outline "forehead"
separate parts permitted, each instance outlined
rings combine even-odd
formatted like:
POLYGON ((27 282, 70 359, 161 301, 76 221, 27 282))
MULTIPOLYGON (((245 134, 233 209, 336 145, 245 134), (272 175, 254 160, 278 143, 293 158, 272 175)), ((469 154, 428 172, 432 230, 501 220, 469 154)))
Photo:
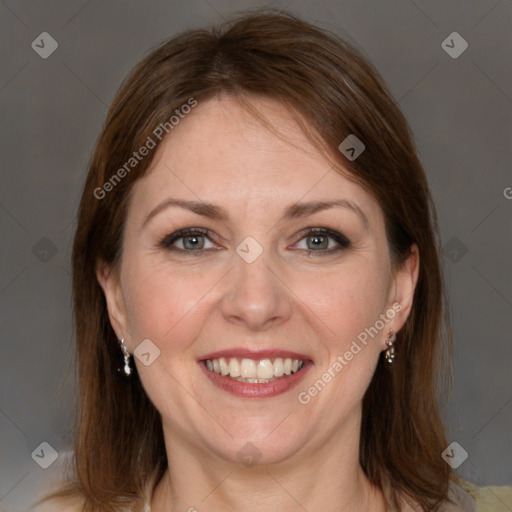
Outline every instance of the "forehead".
POLYGON ((173 129, 160 145, 146 176, 136 183, 133 198, 135 203, 154 203, 169 196, 213 203, 218 202, 228 209, 232 207, 235 212, 248 211, 253 207, 266 212, 276 211, 278 204, 283 206, 300 201, 347 199, 364 208, 369 218, 380 215, 380 208, 374 199, 360 186, 333 167, 333 163, 309 139, 285 106, 274 100, 260 98, 251 100, 252 106, 264 121, 241 106, 236 98, 226 97, 212 99, 202 102, 173 129))

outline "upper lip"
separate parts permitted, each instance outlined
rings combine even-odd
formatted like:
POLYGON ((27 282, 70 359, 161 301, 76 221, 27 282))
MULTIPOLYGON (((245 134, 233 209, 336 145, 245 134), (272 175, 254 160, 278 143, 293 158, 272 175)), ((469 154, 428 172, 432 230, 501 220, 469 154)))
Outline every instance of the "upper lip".
POLYGON ((257 350, 252 350, 239 347, 237 348, 225 349, 207 354, 199 358, 200 361, 231 357, 252 359, 257 360, 279 358, 289 358, 304 361, 312 360, 308 355, 303 354, 292 351, 275 349, 257 350))

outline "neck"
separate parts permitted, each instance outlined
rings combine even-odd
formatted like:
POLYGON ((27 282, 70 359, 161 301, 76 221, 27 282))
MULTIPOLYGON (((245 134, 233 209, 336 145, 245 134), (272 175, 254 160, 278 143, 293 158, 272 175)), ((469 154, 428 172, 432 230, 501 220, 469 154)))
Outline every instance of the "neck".
POLYGON ((212 511, 235 512, 247 509, 257 512, 266 512, 277 509, 283 512, 295 512, 300 509, 315 512, 329 510, 339 512, 357 512, 361 511, 385 512, 386 508, 384 498, 380 490, 370 483, 359 464, 358 441, 354 444, 354 437, 349 435, 351 443, 344 443, 333 434, 333 442, 324 443, 298 456, 277 463, 248 467, 200 451, 183 439, 178 441, 175 435, 166 437, 166 445, 169 467, 153 493, 151 512, 189 511, 194 512, 212 511), (174 442, 167 441, 174 438, 174 442))

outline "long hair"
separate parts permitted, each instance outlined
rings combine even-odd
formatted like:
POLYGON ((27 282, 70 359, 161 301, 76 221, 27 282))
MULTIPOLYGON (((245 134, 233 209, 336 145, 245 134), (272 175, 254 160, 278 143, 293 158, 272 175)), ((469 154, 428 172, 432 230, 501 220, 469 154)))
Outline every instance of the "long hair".
POLYGON ((425 510, 437 510, 447 497, 450 479, 457 480, 440 455, 447 445, 438 404, 438 375, 445 375, 451 355, 451 337, 446 314, 436 215, 425 176, 407 123, 376 69, 358 51, 334 35, 283 11, 259 11, 241 15, 212 30, 189 30, 161 44, 139 63, 119 90, 108 113, 91 161, 79 208, 78 221, 72 255, 74 311, 76 334, 76 368, 79 393, 77 404, 74 453, 75 479, 57 495, 78 495, 83 498, 84 512, 138 509, 150 478, 162 476, 167 466, 161 418, 142 387, 136 369, 130 380, 121 379, 116 372, 122 360, 114 331, 109 322, 105 298, 95 276, 96 266, 101 260, 114 267, 119 264, 129 195, 134 183, 146 173, 153 155, 125 165, 142 146, 158 145, 168 132, 172 138, 172 116, 184 106, 228 93, 248 109, 251 96, 274 98, 290 109, 309 136, 338 167, 373 195, 383 210, 390 254, 395 270, 407 259, 412 243, 419 247, 420 267, 412 310, 395 343, 400 354, 392 368, 386 368, 381 359, 363 400, 360 463, 370 482, 388 491, 389 503, 398 508, 403 499, 413 500, 425 510), (337 148, 352 133, 365 143, 365 152, 351 162, 337 148))

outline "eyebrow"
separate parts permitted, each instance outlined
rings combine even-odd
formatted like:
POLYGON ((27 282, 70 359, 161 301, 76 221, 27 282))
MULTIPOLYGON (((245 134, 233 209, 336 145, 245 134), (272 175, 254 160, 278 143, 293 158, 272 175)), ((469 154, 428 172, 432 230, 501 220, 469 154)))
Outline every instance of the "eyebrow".
MULTIPOLYGON (((145 219, 141 227, 142 230, 151 219, 163 211, 170 207, 178 207, 189 210, 198 215, 210 218, 220 222, 225 222, 229 219, 229 215, 227 211, 221 207, 210 203, 206 203, 199 201, 180 200, 172 198, 168 198, 161 203, 152 210, 145 219)), ((358 215, 364 223, 367 229, 369 225, 367 217, 361 209, 349 200, 341 199, 336 200, 322 201, 298 202, 288 206, 285 210, 280 220, 301 218, 321 211, 335 207, 340 207, 348 209, 358 215)))

